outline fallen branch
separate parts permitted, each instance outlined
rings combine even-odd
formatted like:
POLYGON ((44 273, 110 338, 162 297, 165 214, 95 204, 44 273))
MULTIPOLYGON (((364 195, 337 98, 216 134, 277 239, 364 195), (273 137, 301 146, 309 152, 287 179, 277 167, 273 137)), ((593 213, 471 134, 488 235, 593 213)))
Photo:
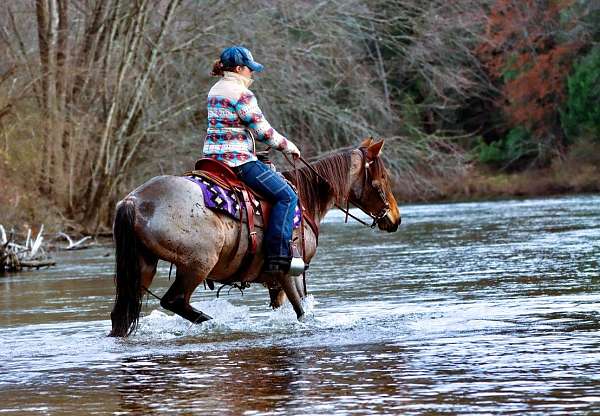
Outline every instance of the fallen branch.
POLYGON ((25 260, 20 262, 20 265, 23 269, 23 267, 32 268, 36 268, 52 266, 56 265, 56 261, 52 260, 53 259, 49 259, 47 260, 33 260, 29 261, 25 260))
MULTIPOLYGON (((35 257, 38 251, 41 247, 41 246, 43 239, 42 235, 44 227, 43 223, 42 225, 35 240, 32 243, 30 239, 31 244, 30 247, 31 251, 29 255, 30 259, 31 258, 35 257)), ((31 230, 28 231, 31 232, 31 230)))
POLYGON ((68 246, 66 247, 60 247, 61 250, 77 250, 86 249, 91 247, 95 244, 93 242, 85 245, 83 245, 84 242, 92 238, 91 236, 86 236, 75 242, 65 233, 63 232, 59 232, 58 235, 64 237, 68 242, 68 246))
POLYGON ((20 271, 24 268, 36 268, 52 266, 57 263, 47 255, 42 245, 44 240, 43 235, 44 226, 42 225, 34 240, 32 237, 32 231, 28 228, 25 244, 21 245, 14 242, 15 234, 13 230, 8 238, 4 226, 0 225, 0 272, 13 272, 20 271))

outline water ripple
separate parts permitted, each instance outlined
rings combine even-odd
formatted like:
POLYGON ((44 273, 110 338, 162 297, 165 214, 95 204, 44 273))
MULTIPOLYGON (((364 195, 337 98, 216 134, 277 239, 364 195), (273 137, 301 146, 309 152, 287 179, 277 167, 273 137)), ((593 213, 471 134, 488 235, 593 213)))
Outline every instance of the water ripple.
MULTIPOLYGON (((112 247, 99 247, 82 252, 60 253, 60 265, 56 268, 0 277, 0 413, 224 414, 262 415, 315 414, 541 414, 588 415, 600 409, 600 296, 598 292, 600 248, 600 196, 470 203, 402 206, 403 224, 398 234, 376 233, 357 224, 344 224, 343 214, 334 212, 324 221, 319 253, 308 275, 307 321, 298 323, 289 304, 277 311, 269 310, 267 290, 259 286, 214 299, 214 292, 198 291, 193 298, 193 305, 216 319, 195 326, 162 310, 154 299, 145 301, 139 329, 130 339, 108 339, 112 301, 112 247)), ((168 265, 161 263, 152 288, 162 294, 168 288, 168 265)))

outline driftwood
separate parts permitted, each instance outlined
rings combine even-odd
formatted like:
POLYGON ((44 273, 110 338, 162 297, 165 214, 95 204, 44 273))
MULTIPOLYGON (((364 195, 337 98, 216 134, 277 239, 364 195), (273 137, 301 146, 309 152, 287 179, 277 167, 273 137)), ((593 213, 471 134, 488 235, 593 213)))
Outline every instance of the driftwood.
POLYGON ((92 238, 91 236, 86 236, 75 242, 70 236, 63 232, 58 232, 58 236, 64 237, 68 242, 68 246, 66 247, 62 246, 58 249, 65 250, 80 250, 89 248, 95 245, 94 242, 86 243, 88 244, 82 244, 84 243, 92 238))
POLYGON ((0 223, 0 272, 10 271, 11 272, 33 267, 37 268, 55 265, 55 261, 48 256, 42 246, 44 239, 43 234, 44 226, 42 225, 36 237, 34 239, 30 228, 28 230, 24 245, 14 242, 15 236, 14 230, 8 237, 4 227, 0 223))
POLYGON ((52 260, 53 259, 50 259, 46 260, 34 260, 30 261, 24 260, 20 262, 20 266, 23 267, 32 268, 36 268, 52 266, 56 265, 56 261, 52 260))

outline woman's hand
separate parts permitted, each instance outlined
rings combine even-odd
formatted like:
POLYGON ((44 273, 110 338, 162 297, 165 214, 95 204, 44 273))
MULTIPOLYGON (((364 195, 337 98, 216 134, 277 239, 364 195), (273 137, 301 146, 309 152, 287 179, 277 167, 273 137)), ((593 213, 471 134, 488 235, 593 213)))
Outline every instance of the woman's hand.
POLYGON ((294 159, 298 159, 300 156, 300 152, 296 145, 290 141, 288 141, 286 148, 282 151, 286 154, 293 155, 294 159))

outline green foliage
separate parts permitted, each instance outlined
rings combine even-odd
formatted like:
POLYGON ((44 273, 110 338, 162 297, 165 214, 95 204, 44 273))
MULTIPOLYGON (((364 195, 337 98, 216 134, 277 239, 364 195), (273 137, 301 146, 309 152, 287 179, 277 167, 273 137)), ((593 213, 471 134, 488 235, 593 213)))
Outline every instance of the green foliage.
POLYGON ((516 54, 512 54, 507 60, 507 62, 503 65, 502 70, 502 78, 505 83, 514 80, 519 77, 522 72, 519 68, 516 67, 515 63, 517 59, 516 54))
POLYGON ((402 112, 403 125, 412 128, 420 126, 422 121, 421 112, 417 103, 414 96, 408 92, 402 96, 400 107, 402 112))
POLYGON ((537 153, 537 146, 529 131, 521 126, 510 130, 504 139, 487 144, 481 137, 474 149, 476 157, 480 163, 490 165, 497 168, 506 169, 512 168, 517 166, 524 161, 533 158, 537 153))
POLYGON ((575 66, 572 74, 567 81, 567 99, 566 104, 561 114, 561 120, 562 126, 567 136, 572 142, 581 137, 590 137, 596 141, 600 141, 600 47, 596 46, 582 59, 575 66))

